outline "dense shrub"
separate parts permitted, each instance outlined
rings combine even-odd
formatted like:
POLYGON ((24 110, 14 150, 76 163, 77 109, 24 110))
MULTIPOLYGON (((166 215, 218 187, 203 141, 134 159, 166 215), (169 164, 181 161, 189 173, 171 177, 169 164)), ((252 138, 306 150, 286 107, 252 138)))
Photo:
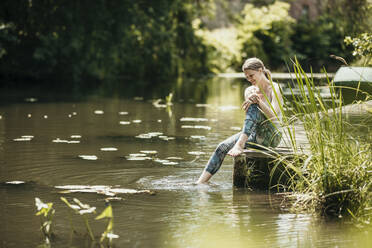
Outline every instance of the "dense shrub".
POLYGON ((3 0, 0 5, 0 69, 1 83, 13 83, 17 80, 31 84, 43 82, 58 83, 58 88, 88 88, 97 86, 105 82, 125 84, 129 87, 139 86, 150 88, 160 84, 164 84, 180 76, 189 76, 207 72, 206 53, 206 48, 195 35, 191 23, 197 13, 194 7, 194 1, 168 0, 152 1, 109 1, 105 0, 95 1, 86 1, 82 0, 74 1, 17 1, 3 0))

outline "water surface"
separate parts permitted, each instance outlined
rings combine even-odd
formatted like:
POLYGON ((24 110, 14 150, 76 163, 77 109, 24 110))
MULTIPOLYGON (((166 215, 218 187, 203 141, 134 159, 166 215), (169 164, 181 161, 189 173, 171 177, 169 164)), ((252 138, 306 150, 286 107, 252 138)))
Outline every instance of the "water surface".
MULTIPOLYGON (((54 220, 54 229, 57 236, 51 247, 65 247, 70 244, 79 247, 89 247, 82 237, 70 238, 69 210, 59 198, 62 194, 54 186, 73 185, 102 185, 120 188, 153 191, 154 195, 145 193, 121 195, 122 200, 111 201, 114 213, 114 232, 120 236, 114 243, 118 247, 369 247, 371 240, 367 233, 345 223, 323 219, 307 213, 292 214, 284 207, 280 196, 234 188, 232 184, 232 159, 228 157, 209 185, 194 185, 209 157, 219 142, 233 134, 241 127, 244 114, 240 109, 244 87, 244 82, 224 79, 207 81, 177 89, 175 102, 169 107, 160 107, 153 104, 153 99, 108 97, 93 97, 80 101, 44 101, 42 96, 31 96, 21 101, 1 103, 0 108, 0 182, 23 181, 28 183, 17 185, 1 184, 0 189, 1 198, 0 233, 1 247, 34 247, 42 243, 39 218, 35 214, 34 198, 38 197, 45 202, 53 202, 56 213, 54 220), (134 159, 140 152, 151 159, 139 160, 134 159)), ((104 230, 105 224, 92 218, 105 208, 105 195, 90 193, 77 193, 64 196, 71 200, 73 196, 97 208, 97 214, 92 216, 91 221, 94 232, 98 237, 104 230)), ((85 232, 81 221, 77 215, 73 220, 80 231, 85 232)))

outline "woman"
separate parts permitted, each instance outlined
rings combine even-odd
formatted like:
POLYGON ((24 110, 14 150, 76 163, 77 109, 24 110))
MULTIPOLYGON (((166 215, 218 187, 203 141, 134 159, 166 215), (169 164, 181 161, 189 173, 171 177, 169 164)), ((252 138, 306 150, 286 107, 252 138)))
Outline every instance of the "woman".
POLYGON ((278 130, 281 113, 282 97, 278 84, 270 81, 271 76, 270 71, 266 69, 262 61, 257 58, 249 58, 243 64, 242 69, 246 78, 252 85, 245 90, 245 100, 242 107, 246 112, 246 117, 244 122, 243 131, 232 136, 219 144, 207 164, 197 183, 206 183, 219 169, 226 155, 227 154, 234 157, 239 155, 243 152, 244 148, 252 147, 256 144, 267 147, 275 147, 280 143, 281 137, 280 131, 278 130))

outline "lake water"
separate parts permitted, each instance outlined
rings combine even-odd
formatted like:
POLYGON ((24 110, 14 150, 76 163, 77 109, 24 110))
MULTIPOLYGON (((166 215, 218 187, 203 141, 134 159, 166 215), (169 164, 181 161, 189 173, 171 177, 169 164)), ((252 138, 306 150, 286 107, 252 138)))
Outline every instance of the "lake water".
MULTIPOLYGON (((233 159, 227 157, 221 169, 207 185, 194 185, 209 157, 219 142, 236 132, 241 127, 244 114, 240 109, 245 84, 243 80, 216 79, 187 85, 180 85, 174 89, 175 99, 172 106, 166 108, 152 103, 154 99, 109 97, 89 97, 79 101, 59 97, 57 102, 52 97, 30 95, 25 98, 0 103, 0 195, 0 247, 35 247, 43 242, 40 230, 40 219, 36 215, 35 196, 46 202, 53 202, 56 212, 53 221, 53 226, 56 237, 51 247, 90 247, 86 239, 80 236, 70 236, 69 209, 59 198, 63 196, 70 200, 74 197, 97 208, 97 213, 89 216, 94 234, 98 236, 104 231, 105 222, 93 219, 105 208, 105 194, 81 193, 62 194, 56 186, 77 185, 100 185, 123 189, 150 190, 156 193, 120 194, 121 199, 111 200, 114 216, 114 233, 121 237, 114 240, 115 247, 370 247, 372 240, 368 232, 339 221, 329 220, 306 213, 292 213, 282 206, 282 200, 280 196, 234 188, 232 184, 233 159), (5 184, 11 181, 23 181, 23 184, 5 184)), ((73 222, 77 230, 84 233, 84 228, 80 216, 74 215, 73 222)))

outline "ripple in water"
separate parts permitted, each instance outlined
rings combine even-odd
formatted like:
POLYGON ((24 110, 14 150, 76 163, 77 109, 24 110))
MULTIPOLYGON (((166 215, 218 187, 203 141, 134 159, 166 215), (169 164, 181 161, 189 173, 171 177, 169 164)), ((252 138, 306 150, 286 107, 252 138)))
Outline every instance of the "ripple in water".
POLYGON ((186 191, 193 191, 201 189, 211 191, 220 191, 223 189, 231 189, 232 185, 224 183, 223 184, 212 182, 205 184, 196 184, 196 177, 193 175, 183 174, 181 175, 171 175, 160 178, 155 176, 150 176, 144 177, 138 180, 136 184, 139 184, 141 188, 145 188, 155 190, 186 191))

